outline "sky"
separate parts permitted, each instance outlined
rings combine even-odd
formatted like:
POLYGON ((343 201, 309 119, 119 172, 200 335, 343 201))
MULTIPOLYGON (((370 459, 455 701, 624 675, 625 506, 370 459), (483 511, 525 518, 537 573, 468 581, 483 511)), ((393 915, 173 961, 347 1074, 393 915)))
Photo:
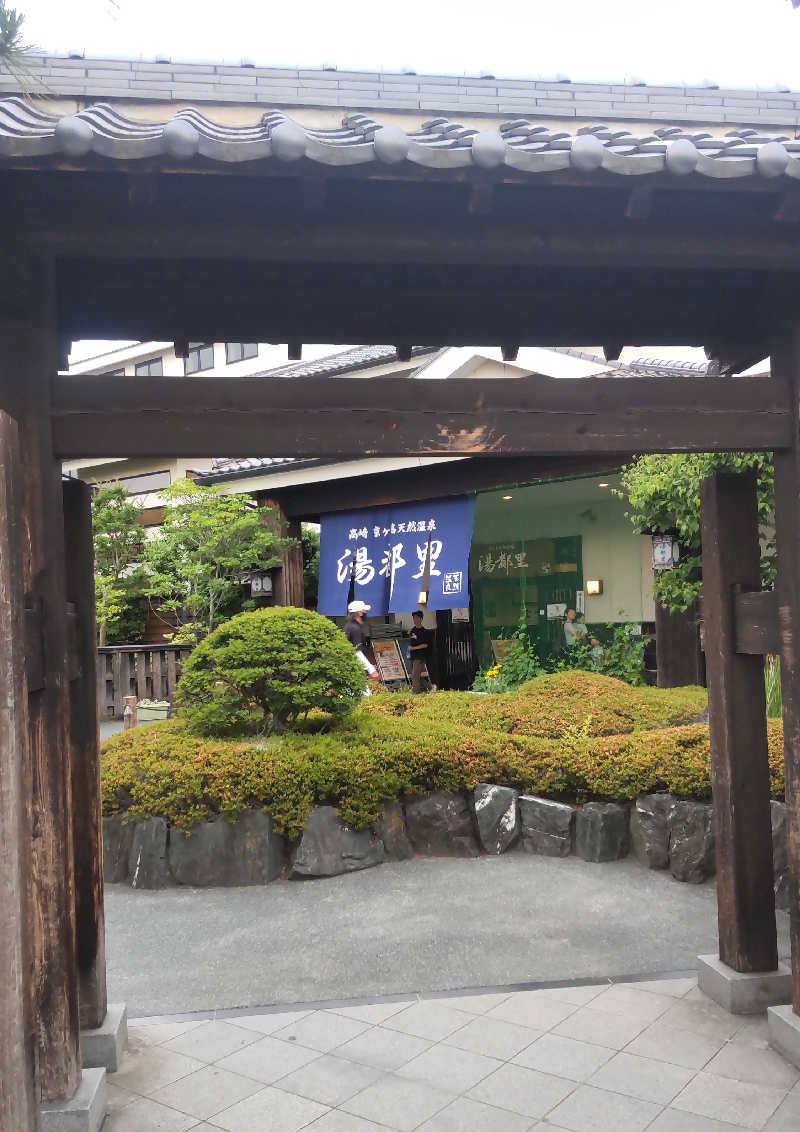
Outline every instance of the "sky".
POLYGON ((576 81, 642 80, 651 84, 698 84, 708 81, 729 87, 800 87, 800 12, 787 0, 482 0, 405 0, 401 3, 318 0, 258 3, 254 0, 83 0, 13 0, 26 16, 26 40, 49 53, 83 50, 87 56, 152 59, 163 54, 175 61, 240 62, 244 57, 257 65, 318 67, 330 63, 342 70, 400 70, 457 75, 486 73, 513 78, 566 76, 576 81))

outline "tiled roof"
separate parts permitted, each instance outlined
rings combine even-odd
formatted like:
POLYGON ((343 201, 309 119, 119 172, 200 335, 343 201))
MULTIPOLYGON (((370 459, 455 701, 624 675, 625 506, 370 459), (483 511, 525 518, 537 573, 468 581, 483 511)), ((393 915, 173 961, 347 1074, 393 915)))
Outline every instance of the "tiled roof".
POLYGON ((419 129, 406 132, 396 125, 385 125, 363 114, 346 114, 339 129, 317 129, 298 124, 278 110, 268 111, 256 126, 226 126, 215 123, 194 108, 181 109, 164 123, 141 122, 125 117, 110 105, 98 103, 67 117, 49 115, 16 96, 0 102, 0 158, 28 158, 52 155, 78 160, 92 153, 107 159, 129 161, 162 156, 187 163, 198 156, 226 164, 268 159, 290 164, 304 157, 327 166, 412 163, 436 169, 491 168, 502 167, 524 173, 547 173, 572 168, 582 171, 602 169, 612 174, 639 175, 665 171, 680 176, 694 172, 712 178, 737 178, 749 176, 800 178, 800 141, 788 135, 772 136, 753 129, 735 129, 723 137, 673 126, 637 134, 603 125, 581 127, 574 135, 521 117, 503 124, 497 129, 476 130, 442 117, 429 120, 419 129))
POLYGON ((710 361, 703 362, 674 359, 664 359, 639 357, 627 363, 628 368, 638 374, 661 375, 682 374, 713 375, 719 371, 717 363, 710 361))
MULTIPOLYGON (((262 371, 251 376, 292 377, 332 376, 344 374, 396 362, 396 350, 394 346, 382 345, 366 345, 343 351, 312 361, 302 361, 288 364, 279 368, 262 371)), ((419 346, 412 349, 412 360, 435 352, 436 348, 419 346)), ((397 362, 398 366, 409 363, 397 362)))
POLYGON ((194 478, 199 481, 209 481, 221 478, 237 478, 265 471, 272 472, 280 471, 289 466, 293 468, 321 465, 332 461, 315 458, 273 457, 257 457, 233 458, 221 457, 212 459, 212 467, 210 472, 204 472, 194 478))
MULTIPOLYGON (((542 74, 522 80, 490 75, 442 75, 338 70, 331 66, 312 68, 255 66, 244 60, 240 66, 221 63, 115 59, 70 58, 30 55, 28 67, 49 94, 93 101, 112 99, 190 103, 234 103, 265 107, 312 106, 376 112, 405 111, 425 114, 519 116, 555 119, 754 125, 764 128, 797 125, 800 108, 800 94, 777 82, 772 89, 721 89, 713 83, 649 85, 640 80, 575 82, 564 76, 542 74)), ((14 77, 0 72, 0 91, 20 93, 14 77)))

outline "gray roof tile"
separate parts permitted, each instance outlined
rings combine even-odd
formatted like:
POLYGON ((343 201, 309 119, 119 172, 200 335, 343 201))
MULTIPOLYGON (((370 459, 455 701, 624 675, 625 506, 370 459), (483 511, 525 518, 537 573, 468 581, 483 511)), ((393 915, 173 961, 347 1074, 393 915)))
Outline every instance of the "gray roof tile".
MULTIPOLYGON (((168 158, 189 161, 196 156, 218 162, 274 159, 281 162, 303 157, 329 165, 409 161, 418 165, 448 168, 507 166, 526 174, 574 167, 580 170, 605 169, 608 173, 631 175, 668 171, 715 176, 714 163, 727 162, 726 177, 761 176, 800 179, 800 150, 785 133, 774 137, 767 127, 778 120, 793 126, 799 117, 797 111, 749 109, 750 122, 763 120, 767 128, 757 135, 745 128, 733 129, 724 138, 682 125, 656 128, 656 120, 671 121, 680 113, 685 122, 729 121, 741 126, 741 110, 719 106, 692 107, 677 102, 648 104, 649 121, 639 130, 607 124, 581 126, 574 134, 549 128, 533 118, 525 99, 488 98, 470 94, 470 86, 453 85, 453 95, 462 113, 503 112, 512 118, 493 131, 478 131, 436 113, 419 128, 404 132, 394 125, 387 129, 367 113, 348 113, 337 128, 316 128, 295 122, 281 110, 268 109, 257 123, 243 127, 218 124, 191 105, 173 112, 166 122, 138 121, 120 114, 113 105, 97 102, 71 116, 52 116, 19 97, 0 99, 0 160, 63 154, 74 160, 94 151, 106 159, 168 158), (672 145, 682 143, 673 160, 672 145)), ((221 100, 238 99, 350 107, 359 94, 340 90, 335 79, 316 90, 303 85, 281 89, 221 83, 222 76, 212 70, 204 83, 196 73, 192 82, 175 83, 161 94, 184 101, 212 95, 221 100)), ((537 108, 544 118, 563 117, 588 121, 608 115, 608 103, 573 99, 569 90, 562 101, 546 96, 537 108)), ((424 105, 425 100, 390 87, 379 101, 385 108, 424 105)), ((96 91, 104 85, 108 96, 127 97, 125 71, 114 72, 119 78, 92 87, 96 91)), ((636 110, 626 108, 623 113, 629 120, 636 110)))

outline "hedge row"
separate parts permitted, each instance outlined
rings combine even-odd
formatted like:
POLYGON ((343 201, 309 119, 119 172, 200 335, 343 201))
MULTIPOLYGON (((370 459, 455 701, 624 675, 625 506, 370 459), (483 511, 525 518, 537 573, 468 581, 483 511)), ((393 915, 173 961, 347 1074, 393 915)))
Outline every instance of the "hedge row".
MULTIPOLYGON (((306 731, 257 740, 202 740, 190 734, 180 719, 122 732, 104 743, 102 763, 104 813, 111 815, 126 811, 136 820, 157 815, 184 829, 221 813, 233 817, 246 807, 269 807, 280 830, 292 838, 300 833, 311 805, 327 802, 337 805, 347 823, 359 829, 377 818, 389 801, 431 790, 471 790, 482 780, 512 786, 522 791, 582 802, 588 799, 628 800, 643 792, 664 788, 678 795, 701 799, 710 796, 708 725, 684 722, 703 709, 706 695, 701 689, 634 689, 609 678, 583 672, 542 677, 516 693, 491 696, 445 693, 424 697, 374 696, 329 732, 314 732, 315 720, 308 721, 306 731), (607 733, 613 720, 622 733, 607 733)), ((779 720, 768 723, 772 795, 783 796, 782 734, 779 720)))

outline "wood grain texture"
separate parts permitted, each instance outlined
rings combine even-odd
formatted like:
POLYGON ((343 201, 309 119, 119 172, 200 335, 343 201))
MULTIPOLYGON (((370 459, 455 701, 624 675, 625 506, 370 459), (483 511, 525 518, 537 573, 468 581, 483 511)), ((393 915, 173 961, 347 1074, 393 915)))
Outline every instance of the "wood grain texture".
POLYGON ((97 694, 97 657, 90 485, 78 480, 69 480, 62 485, 65 535, 67 596, 75 608, 75 648, 78 676, 70 682, 70 748, 75 872, 76 938, 81 1028, 97 1028, 103 1023, 107 1009, 103 875, 102 815, 97 694))
POLYGON ((0 957, 0 1128, 22 1132, 35 1132, 39 1128, 35 1073, 35 1031, 29 974, 33 959, 30 932, 31 902, 31 767, 28 744, 27 688, 25 682, 24 614, 22 574, 21 464, 17 424, 0 410, 0 629, 0 828, 0 957))
POLYGON ((709 720, 716 842, 719 949, 721 961, 740 973, 777 970, 777 955, 763 657, 736 655, 734 601, 736 589, 760 587, 760 555, 755 477, 750 474, 715 474, 702 482, 701 507, 704 629, 709 699, 709 720))
POLYGON ((119 380, 78 376, 59 379, 53 385, 53 437, 58 456, 128 456, 265 451, 302 456, 476 455, 630 453, 642 451, 767 450, 788 446, 792 434, 785 385, 763 378, 672 377, 553 379, 536 375, 515 379, 427 381, 413 378, 385 378, 357 382, 349 378, 192 378, 119 380))
POLYGON ((41 1101, 60 1100, 73 1096, 80 1077, 78 986, 76 954, 66 623, 65 558, 60 464, 54 456, 49 415, 50 375, 57 371, 59 342, 55 321, 55 304, 52 268, 46 263, 32 262, 25 320, 0 320, 0 384, 13 383, 18 390, 24 531, 23 576, 26 607, 40 612, 44 674, 43 687, 28 694, 29 741, 32 772, 32 930, 34 959, 31 973, 38 1044, 38 1091, 41 1101))
POLYGON ((694 603, 683 613, 671 613, 657 602, 655 608, 657 671, 657 682, 659 687, 668 688, 703 684, 705 679, 703 656, 700 644, 698 620, 699 614, 698 604, 694 603))
MULTIPOLYGON (((791 450, 775 454, 775 518, 778 561, 777 590, 780 645, 784 740, 785 788, 788 846, 790 937, 791 941, 793 1010, 800 1015, 800 430, 796 423, 791 450)), ((787 320, 785 332, 776 336, 771 353, 773 372, 787 380, 792 391, 795 423, 800 419, 800 321, 794 316, 787 320)))

